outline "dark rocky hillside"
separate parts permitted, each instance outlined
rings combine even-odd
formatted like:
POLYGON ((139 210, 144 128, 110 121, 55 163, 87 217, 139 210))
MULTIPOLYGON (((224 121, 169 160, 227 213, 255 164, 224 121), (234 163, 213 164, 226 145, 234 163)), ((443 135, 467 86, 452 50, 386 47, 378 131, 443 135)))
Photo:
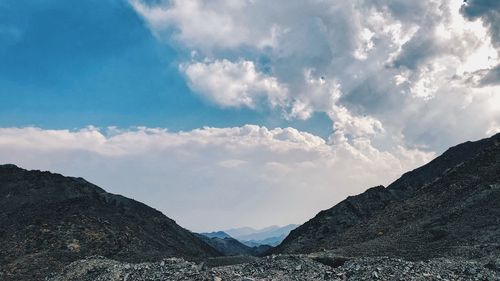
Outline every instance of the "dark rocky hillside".
POLYGON ((312 219, 291 232, 281 245, 273 249, 273 253, 306 253, 332 249, 335 253, 351 256, 398 256, 413 260, 425 259, 444 256, 459 256, 471 258, 500 255, 500 133, 490 138, 474 142, 467 142, 453 147, 426 165, 407 173, 386 188, 382 186, 374 187, 359 195, 350 197, 331 208, 321 212, 312 219))
POLYGON ((187 259, 200 258, 221 255, 217 251, 158 211, 143 204, 125 197, 108 193, 102 189, 80 178, 73 178, 47 172, 25 170, 12 165, 0 165, 0 280, 39 280, 48 273, 60 270, 69 263, 90 255, 99 255, 126 262, 152 261, 167 257, 183 257, 187 259))
POLYGON ((199 238, 206 243, 221 253, 227 256, 247 255, 254 256, 258 256, 270 250, 273 247, 266 245, 261 245, 252 247, 248 246, 229 236, 221 238, 217 236, 212 235, 212 237, 206 236, 203 234, 197 234, 198 238, 199 238))

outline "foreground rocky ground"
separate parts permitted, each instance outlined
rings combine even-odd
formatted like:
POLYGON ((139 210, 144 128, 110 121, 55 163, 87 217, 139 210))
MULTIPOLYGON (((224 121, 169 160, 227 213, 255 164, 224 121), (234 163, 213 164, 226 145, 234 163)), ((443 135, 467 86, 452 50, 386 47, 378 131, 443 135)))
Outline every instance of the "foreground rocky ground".
POLYGON ((401 259, 382 257, 349 259, 329 256, 307 255, 281 255, 256 259, 243 260, 243 263, 211 267, 205 262, 196 263, 177 258, 165 259, 159 262, 134 264, 124 263, 98 257, 92 257, 72 263, 60 275, 47 278, 47 281, 136 281, 185 280, 208 280, 212 281, 233 280, 245 281, 258 280, 420 280, 500 280, 500 258, 487 258, 476 261, 471 261, 463 259, 447 259, 443 258, 417 262, 406 261, 401 259))

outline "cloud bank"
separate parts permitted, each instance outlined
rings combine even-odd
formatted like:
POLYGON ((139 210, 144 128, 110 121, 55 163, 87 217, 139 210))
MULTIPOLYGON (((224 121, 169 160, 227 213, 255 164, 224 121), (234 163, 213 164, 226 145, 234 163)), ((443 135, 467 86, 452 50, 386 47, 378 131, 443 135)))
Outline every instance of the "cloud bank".
POLYGON ((91 127, 75 131, 63 130, 46 130, 38 128, 0 128, 0 163, 13 163, 29 169, 47 169, 68 175, 81 176, 111 192, 123 194, 153 206, 192 230, 213 230, 245 225, 260 227, 276 224, 301 223, 315 215, 319 210, 328 208, 347 196, 361 192, 371 186, 390 183, 402 173, 430 160, 434 154, 397 147, 390 151, 375 150, 369 140, 329 144, 322 138, 291 128, 270 129, 253 125, 247 125, 242 127, 228 128, 205 128, 184 132, 173 133, 163 129, 139 128, 124 130, 113 128, 102 130, 91 127))
POLYGON ((500 106, 490 106, 500 104, 499 65, 499 38, 498 1, 482 0, 433 0, 420 1, 386 0, 329 1, 319 0, 297 1, 266 1, 262 0, 228 1, 181 0, 161 1, 129 0, 132 6, 159 39, 187 50, 181 69, 192 89, 213 104, 222 107, 270 108, 282 112, 283 118, 309 119, 313 113, 323 113, 330 117, 334 134, 331 139, 345 139, 352 143, 357 138, 378 139, 382 142, 413 147, 417 146, 439 151, 459 141, 485 136, 492 126, 500 121, 500 106))

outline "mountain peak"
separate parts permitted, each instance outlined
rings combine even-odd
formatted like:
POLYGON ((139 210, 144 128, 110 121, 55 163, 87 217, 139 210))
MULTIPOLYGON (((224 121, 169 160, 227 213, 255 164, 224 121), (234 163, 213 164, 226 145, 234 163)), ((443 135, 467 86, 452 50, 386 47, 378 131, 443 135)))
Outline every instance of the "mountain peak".
POLYGON ((0 170, 15 170, 13 169, 25 170, 21 168, 14 164, 0 164, 0 170))

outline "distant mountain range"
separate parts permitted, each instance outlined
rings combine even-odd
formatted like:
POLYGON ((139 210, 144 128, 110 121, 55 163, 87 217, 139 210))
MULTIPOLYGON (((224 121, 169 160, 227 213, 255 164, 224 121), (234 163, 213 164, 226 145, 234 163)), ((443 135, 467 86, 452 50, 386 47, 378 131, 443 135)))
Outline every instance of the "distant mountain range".
POLYGON ((290 232, 299 225, 290 224, 282 227, 276 226, 272 226, 260 229, 256 229, 248 227, 230 229, 225 231, 208 232, 198 234, 198 237, 223 254, 231 256, 236 255, 248 255, 259 256, 270 250, 273 247, 281 243, 290 232))
POLYGON ((281 243, 290 232, 291 230, 295 229, 298 225, 294 224, 290 224, 285 226, 280 227, 275 225, 260 229, 256 229, 249 227, 236 228, 223 231, 226 234, 238 240, 244 244, 252 247, 262 245, 276 246, 281 243))
POLYGON ((451 148, 428 164, 407 173, 387 187, 379 186, 371 188, 361 194, 349 197, 330 209, 322 211, 309 221, 292 231, 288 237, 278 246, 271 251, 275 253, 308 253, 329 250, 345 256, 395 256, 415 260, 420 260, 444 256, 474 258, 489 256, 500 256, 500 133, 492 137, 474 142, 467 142, 451 148))
POLYGON ((138 262, 155 260, 166 257, 183 257, 188 259, 221 256, 219 252, 188 231, 178 225, 160 212, 137 201, 118 195, 111 194, 81 178, 73 178, 47 172, 25 170, 12 165, 0 165, 0 280, 42 280, 47 273, 56 271, 73 261, 92 255, 100 255, 122 261, 138 262))
POLYGON ((208 232, 202 233, 198 233, 206 237, 211 238, 222 238, 220 239, 229 238, 233 238, 230 235, 223 231, 219 231, 215 232, 211 232, 207 233, 208 232))
POLYGON ((250 246, 243 243, 231 237, 225 233, 221 231, 217 232, 196 234, 200 239, 221 253, 226 256, 236 256, 241 255, 256 256, 260 256, 271 249, 272 247, 268 245, 260 245, 250 246))

